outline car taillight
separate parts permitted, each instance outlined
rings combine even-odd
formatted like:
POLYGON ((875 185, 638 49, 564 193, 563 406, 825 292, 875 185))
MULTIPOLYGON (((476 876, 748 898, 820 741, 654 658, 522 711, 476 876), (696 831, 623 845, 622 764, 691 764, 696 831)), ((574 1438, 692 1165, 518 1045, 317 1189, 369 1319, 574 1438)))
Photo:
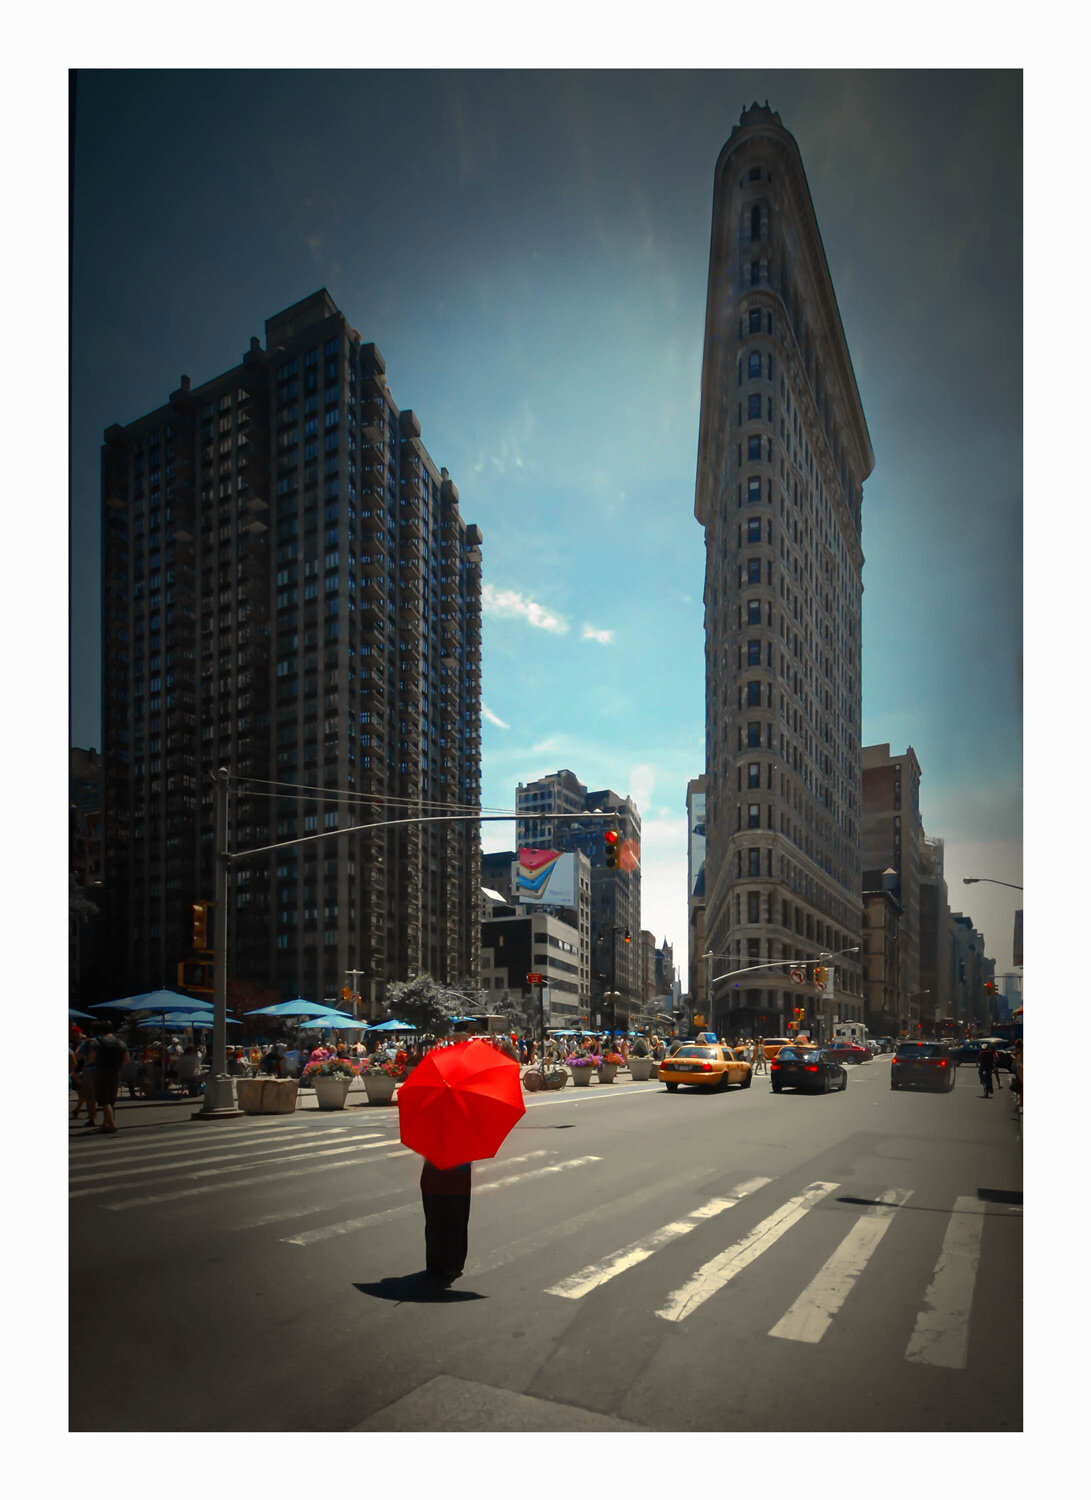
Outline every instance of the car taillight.
POLYGON ((771 1070, 777 1070, 782 1066, 779 1062, 774 1059, 771 1063, 771 1070))
POLYGON ((942 1067, 947 1066, 947 1059, 943 1058, 938 1059, 933 1060, 937 1065, 942 1067))
POLYGON ((712 1071, 712 1064, 709 1062, 705 1062, 701 1064, 701 1071, 712 1071))
POLYGON ((805 1071, 816 1072, 819 1070, 817 1064, 805 1064, 805 1071))

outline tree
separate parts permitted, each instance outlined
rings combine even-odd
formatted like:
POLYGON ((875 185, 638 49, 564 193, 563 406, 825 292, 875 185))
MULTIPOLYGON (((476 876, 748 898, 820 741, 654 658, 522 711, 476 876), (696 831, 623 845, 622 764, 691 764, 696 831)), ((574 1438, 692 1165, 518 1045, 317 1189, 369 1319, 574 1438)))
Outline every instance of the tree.
POLYGON ((540 1014, 536 995, 509 990, 504 992, 503 996, 495 1000, 496 1013, 504 1016, 511 1024, 511 1028, 522 1035, 537 1035, 539 1026, 540 1014))
POLYGON ((403 1020, 414 1026, 418 1033, 442 1036, 450 1032, 453 1018, 462 1013, 463 998, 458 991, 442 986, 427 973, 407 981, 395 981, 388 984, 383 1004, 389 1018, 403 1020))

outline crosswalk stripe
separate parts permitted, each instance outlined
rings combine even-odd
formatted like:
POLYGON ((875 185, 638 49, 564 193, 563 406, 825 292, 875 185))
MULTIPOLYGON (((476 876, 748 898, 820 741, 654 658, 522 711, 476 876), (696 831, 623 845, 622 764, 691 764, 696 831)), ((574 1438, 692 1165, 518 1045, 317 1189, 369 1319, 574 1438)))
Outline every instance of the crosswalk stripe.
POLYGON ((821 1339, 892 1222, 896 1209, 904 1204, 912 1194, 910 1190, 889 1189, 881 1193, 879 1202, 865 1210, 815 1277, 770 1332, 771 1337, 816 1344, 821 1339))
POLYGON ((818 1182, 810 1185, 805 1192, 789 1200, 740 1240, 706 1263, 679 1289, 672 1293, 664 1307, 657 1310, 655 1315, 668 1321, 678 1322, 688 1316, 775 1242, 819 1201, 840 1185, 836 1183, 818 1182))
MULTIPOLYGON (((117 1138, 112 1136, 103 1141, 96 1131, 91 1140, 77 1136, 70 1138, 70 1164, 88 1164, 98 1159, 113 1160, 123 1153, 153 1156, 161 1152, 168 1152, 180 1146, 202 1142, 207 1146, 231 1145, 242 1139, 255 1139, 261 1137, 284 1137, 306 1131, 321 1132, 324 1128, 297 1115, 281 1116, 266 1123, 246 1121, 225 1122, 217 1128, 199 1124, 171 1127, 168 1134, 157 1134, 151 1139, 139 1138, 137 1128, 122 1129, 117 1138), (228 1133, 232 1139, 224 1141, 228 1133)), ((369 1129, 381 1126, 384 1122, 372 1119, 366 1122, 369 1129)), ((344 1128, 343 1115, 333 1128, 344 1128)))
MULTIPOLYGON (((298 1235, 283 1238, 282 1243, 305 1246, 350 1233, 377 1223, 401 1216, 412 1211, 420 1212, 420 1203, 415 1201, 385 1211, 303 1232, 298 1235)), ((515 1174, 474 1187, 473 1194, 477 1195, 548 1174, 555 1173, 601 1159, 596 1155, 569 1160, 549 1166, 515 1174)))
POLYGON ((925 1305, 919 1313, 904 1356, 907 1361, 958 1369, 964 1368, 967 1359, 970 1311, 980 1252, 984 1223, 985 1201, 973 1197, 961 1196, 956 1199, 930 1285, 925 1292, 925 1305))
MULTIPOLYGON (((221 1182, 125 1200, 120 1202, 99 1205, 104 1209, 115 1212, 160 1203, 175 1203, 182 1199, 205 1195, 222 1190, 239 1190, 240 1184, 234 1180, 229 1182, 221 1182)), ((291 1178, 364 1165, 357 1159, 342 1160, 315 1164, 312 1157, 304 1167, 249 1178, 243 1185, 248 1189, 254 1186, 259 1187, 291 1178)), ((408 1152, 395 1152, 390 1155, 402 1155, 408 1152)), ((298 1156, 284 1160, 299 1160, 298 1156)), ((337 1153, 329 1152, 321 1155, 331 1155, 337 1153)))
MULTIPOLYGON (((260 1158, 268 1153, 282 1150, 297 1151, 312 1149, 315 1144, 314 1138, 304 1138, 287 1143, 281 1142, 253 1145, 239 1143, 226 1154, 220 1153, 213 1155, 201 1152, 195 1159, 189 1154, 182 1158, 157 1159, 153 1162, 106 1171, 89 1171, 78 1177, 70 1177, 70 1184, 76 1188, 88 1183, 160 1172, 170 1173, 200 1164, 214 1166, 237 1161, 261 1163, 260 1158)), ((323 1142, 328 1136, 342 1137, 349 1132, 342 1130, 335 1130, 324 1133, 323 1142)), ((361 1136, 360 1140, 376 1139, 376 1136, 361 1136)), ((385 1145, 385 1138, 379 1137, 385 1145)))
POLYGON ((573 1299, 580 1298, 595 1288, 648 1258, 661 1246, 695 1229, 702 1223, 733 1207, 745 1196, 774 1180, 766 1177, 757 1177, 741 1185, 732 1197, 714 1198, 689 1214, 662 1227, 651 1235, 631 1243, 602 1262, 579 1271, 546 1289, 547 1294, 573 1299))
MULTIPOLYGON (((237 1224, 227 1226, 234 1231, 248 1230, 306 1217, 328 1211, 324 1206, 312 1204, 302 1208, 295 1208, 249 1218, 237 1224)), ((491 1168, 506 1167, 525 1161, 540 1158, 549 1154, 546 1150, 540 1149, 518 1157, 507 1158, 502 1160, 476 1164, 478 1172, 491 1168)), ((382 1159, 389 1159, 393 1156, 411 1154, 407 1149, 391 1153, 382 1159)))
MULTIPOLYGON (((272 1166, 281 1162, 310 1161, 323 1157, 336 1156, 372 1150, 385 1145, 385 1140, 362 1146, 351 1144, 320 1151, 312 1151, 306 1143, 294 1149, 292 1153, 255 1162, 248 1160, 236 1165, 214 1167, 191 1172, 187 1171, 174 1174, 173 1180, 179 1182, 195 1181, 209 1177, 218 1177, 251 1171, 256 1167, 272 1166)), ((69 1200, 121 1190, 128 1185, 119 1183, 110 1183, 103 1186, 77 1189, 69 1192, 69 1200)), ((163 1201, 172 1195, 166 1194, 163 1201)))

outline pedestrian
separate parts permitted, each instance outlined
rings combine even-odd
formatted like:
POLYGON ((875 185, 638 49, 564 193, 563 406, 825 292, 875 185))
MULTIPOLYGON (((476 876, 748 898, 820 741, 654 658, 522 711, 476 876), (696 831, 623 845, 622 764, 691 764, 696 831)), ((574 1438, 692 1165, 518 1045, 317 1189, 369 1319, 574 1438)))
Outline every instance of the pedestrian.
POLYGON ((439 1169, 425 1158, 420 1179, 420 1186, 425 1219, 426 1271, 428 1276, 447 1287, 462 1275, 467 1255, 468 1224, 472 1186, 471 1168, 468 1162, 449 1169, 439 1169))
POLYGON ((755 1055, 754 1066, 754 1073, 758 1072, 767 1073, 768 1071, 764 1047, 764 1038, 759 1036, 757 1039, 754 1051, 755 1055))
POLYGON ((999 1080, 999 1063, 995 1047, 991 1042, 987 1042, 980 1050, 978 1060, 978 1067, 979 1077, 982 1083, 985 1097, 991 1098, 993 1091, 993 1082, 994 1074, 999 1080))
POLYGON ((84 1128, 96 1125, 94 1086, 95 1059, 97 1048, 96 1040, 90 1037, 84 1037, 76 1051, 76 1083, 78 1098, 71 1119, 78 1119, 81 1107, 85 1107, 87 1116, 84 1128))
POLYGON ((117 1133, 117 1127, 114 1115, 114 1106, 117 1099, 121 1069, 129 1057, 129 1051, 121 1039, 108 1029, 98 1040, 95 1065, 94 1101, 96 1105, 102 1105, 103 1122, 100 1128, 103 1133, 117 1133))

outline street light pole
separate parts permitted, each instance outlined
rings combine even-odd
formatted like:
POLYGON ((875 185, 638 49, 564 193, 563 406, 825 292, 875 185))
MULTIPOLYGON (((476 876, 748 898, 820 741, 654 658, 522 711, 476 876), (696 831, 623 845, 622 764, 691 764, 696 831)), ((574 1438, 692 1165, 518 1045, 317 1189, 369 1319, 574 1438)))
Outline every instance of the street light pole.
POLYGON ((963 884, 982 883, 993 883, 1021 891, 1024 889, 1022 885, 1018 885, 988 877, 963 877, 963 884))
POLYGON ((232 1080, 226 1069, 226 1003, 229 882, 230 858, 227 851, 229 823, 229 772, 223 767, 215 775, 215 814, 214 827, 215 895, 213 1029, 212 1052, 202 1108, 191 1118, 205 1120, 236 1118, 242 1113, 235 1105, 232 1080))

